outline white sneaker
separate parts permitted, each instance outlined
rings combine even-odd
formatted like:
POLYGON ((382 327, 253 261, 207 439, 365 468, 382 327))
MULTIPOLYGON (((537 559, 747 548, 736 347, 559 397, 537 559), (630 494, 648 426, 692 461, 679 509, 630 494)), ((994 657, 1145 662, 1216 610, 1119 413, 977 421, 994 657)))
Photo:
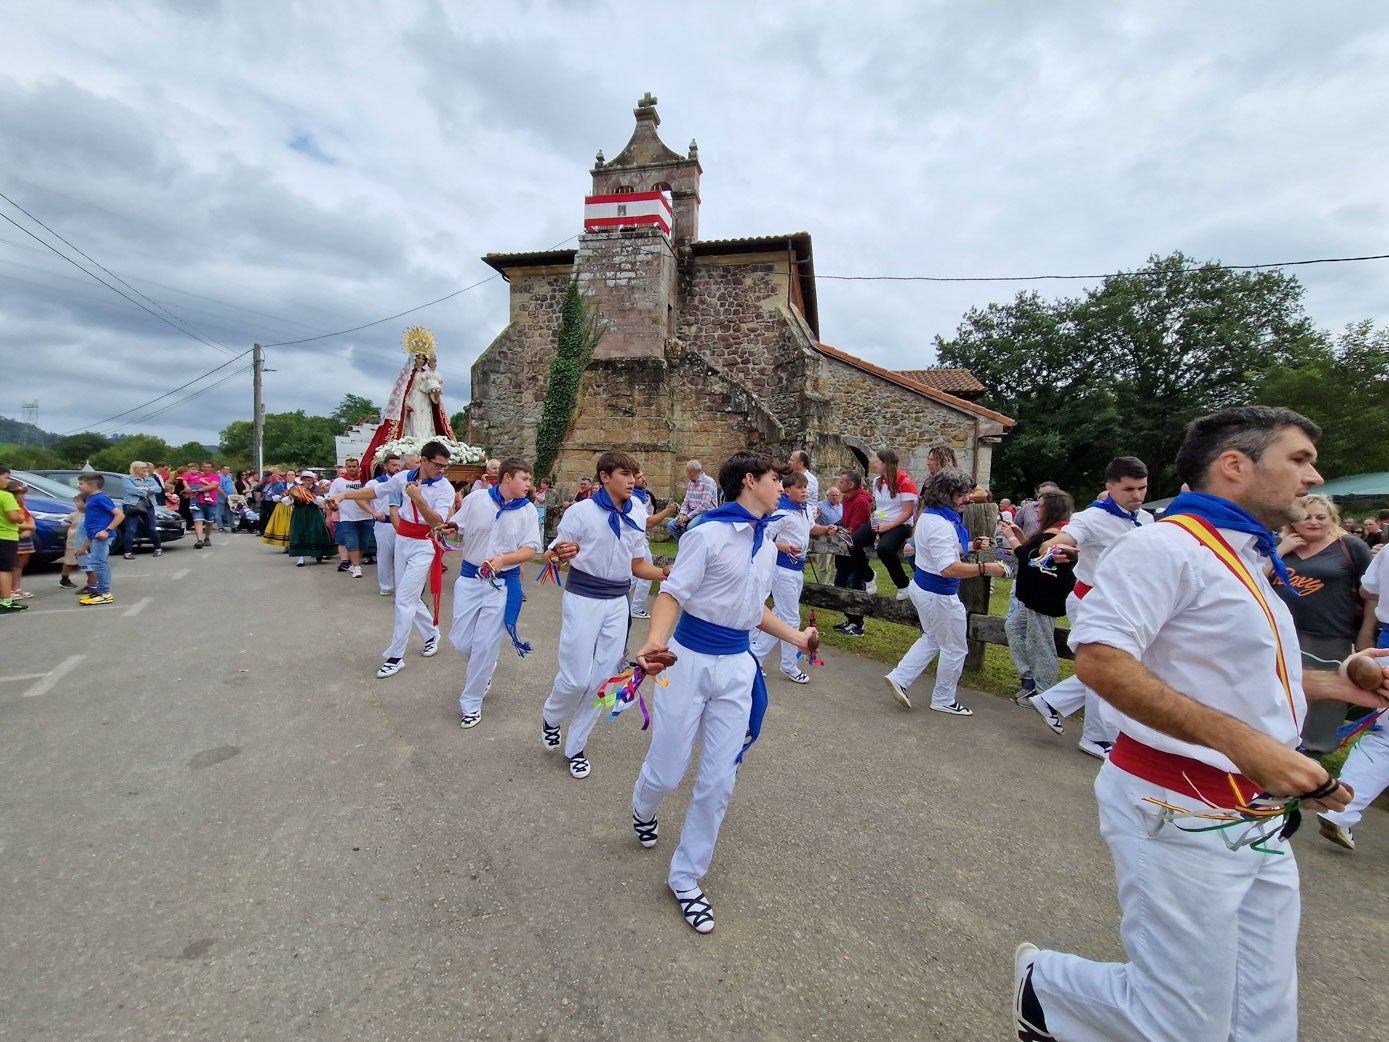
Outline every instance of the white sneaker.
POLYGON ((895 599, 898 601, 910 600, 910 591, 909 587, 903 587, 897 591, 895 599))
POLYGON ((1101 760, 1106 760, 1113 743, 1092 741, 1083 737, 1078 743, 1078 747, 1082 752, 1101 760))
POLYGON ((1050 728, 1057 734, 1064 734, 1064 728, 1059 714, 1045 699, 1042 694, 1034 694, 1029 700, 1032 707, 1039 713, 1050 728))
POLYGON ((400 672, 403 668, 403 660, 399 658, 386 659, 376 673, 376 677, 380 679, 388 678, 400 672))
POLYGON ((1354 850, 1355 846, 1352 834, 1340 825, 1321 815, 1317 815, 1320 835, 1331 842, 1347 850, 1354 850))
POLYGON ((962 717, 969 717, 974 715, 972 710, 959 704, 958 702, 952 702, 951 704, 943 706, 932 703, 930 708, 934 711, 962 717))
POLYGON ((590 763, 585 756, 583 751, 568 758, 569 769, 571 776, 578 780, 587 777, 591 771, 591 767, 590 763))
POLYGON ((630 612, 631 618, 647 620, 651 618, 649 611, 642 609, 635 609, 630 612))
POLYGON ((393 596, 393 589, 383 589, 379 591, 379 595, 385 597, 389 596, 393 596))
POLYGON ((481 715, 480 711, 475 713, 467 713, 461 714, 460 726, 464 729, 469 729, 476 726, 480 721, 481 715))
POLYGON ((439 639, 437 636, 429 639, 425 643, 421 653, 424 658, 432 657, 437 654, 439 647, 439 639))
POLYGON ((793 672, 785 670, 782 670, 783 675, 791 682, 797 684, 808 684, 810 677, 806 674, 798 670, 793 672))
POLYGON ((894 698, 903 708, 910 709, 911 705, 906 689, 889 674, 883 678, 894 698))
POLYGON ((1013 1010, 1016 1038, 1033 1042, 1056 1042, 1055 1037, 1045 1027, 1045 1017, 1032 986, 1031 979, 1034 964, 1039 952, 1037 946, 1025 941, 1015 951, 1013 1010))
POLYGON ((877 586, 876 577, 867 582, 864 592, 868 594, 873 595, 877 593, 877 586))
POLYGON ((351 566, 349 571, 352 578, 361 578, 363 575, 362 570, 360 566, 351 566))

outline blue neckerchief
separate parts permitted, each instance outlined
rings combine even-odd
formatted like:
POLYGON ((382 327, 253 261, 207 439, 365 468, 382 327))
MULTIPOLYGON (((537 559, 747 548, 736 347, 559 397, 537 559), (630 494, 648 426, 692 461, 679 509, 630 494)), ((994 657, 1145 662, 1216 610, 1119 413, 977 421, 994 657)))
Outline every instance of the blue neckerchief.
POLYGON ((419 481, 420 468, 417 468, 407 473, 407 482, 417 482, 426 485, 430 485, 444 479, 444 475, 442 473, 435 478, 419 481))
MULTIPOLYGON (((749 631, 730 628, 701 619, 686 612, 681 615, 673 636, 684 646, 693 651, 712 655, 751 654, 749 631)), ((752 698, 747 731, 743 745, 735 761, 740 764, 745 753, 758 738, 768 702, 766 687, 760 668, 755 668, 753 674, 752 698)), ((761 666, 753 656, 755 666, 761 666)))
POLYGON ((967 528, 964 524, 959 513, 948 507, 933 507, 925 507, 921 513, 935 515, 948 521, 953 526, 960 541, 962 554, 969 552, 970 535, 967 528))
POLYGON ((781 511, 797 511, 804 512, 806 509, 806 504, 796 504, 787 494, 783 492, 780 497, 778 504, 777 509, 781 511))
POLYGON ((1100 509, 1112 515, 1129 521, 1136 527, 1140 527, 1142 523, 1138 511, 1128 512, 1117 506, 1111 498, 1097 500, 1091 503, 1087 509, 1100 509))
MULTIPOLYGON (((523 657, 534 649, 531 645, 520 640, 518 630, 519 617, 524 599, 520 565, 495 573, 496 577, 504 581, 506 588, 506 599, 504 611, 504 626, 519 657, 523 657)), ((478 567, 463 559, 459 566, 461 576, 468 578, 476 578, 479 574, 478 567)))
POLYGON ((634 487, 632 495, 645 504, 649 504, 651 499, 651 495, 648 489, 634 487))
POLYGON ((622 535, 621 527, 623 523, 638 533, 643 531, 631 517, 632 505, 630 498, 624 502, 620 510, 614 503, 606 488, 601 487, 591 496, 591 500, 608 513, 607 521, 615 537, 620 540, 622 535))
POLYGON ((1216 527, 1256 536, 1256 550, 1270 559, 1276 576, 1290 591, 1301 597, 1301 591, 1293 585, 1288 569, 1277 553, 1277 541, 1271 531, 1245 510, 1229 500, 1206 493, 1191 491, 1182 493, 1175 498, 1164 513, 1164 519, 1183 514, 1203 519, 1216 527))
POLYGON ((705 521, 724 522, 743 522, 751 525, 754 532, 752 558, 755 558, 762 544, 769 517, 757 517, 735 501, 706 512, 703 516, 705 521))
POLYGON ((508 501, 504 501, 498 485, 489 486, 487 490, 488 495, 499 508, 494 516, 494 520, 499 519, 504 512, 521 508, 529 502, 529 498, 521 497, 508 501))
POLYGON ((379 483, 383 483, 390 480, 394 475, 384 471, 371 480, 379 483))

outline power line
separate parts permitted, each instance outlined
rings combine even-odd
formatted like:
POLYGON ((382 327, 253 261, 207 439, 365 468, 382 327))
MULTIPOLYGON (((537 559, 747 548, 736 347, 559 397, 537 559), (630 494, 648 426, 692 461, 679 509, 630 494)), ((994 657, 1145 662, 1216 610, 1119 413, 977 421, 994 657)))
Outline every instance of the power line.
POLYGON ((232 379, 243 375, 252 369, 252 365, 246 365, 234 370, 216 381, 158 409, 144 415, 126 420, 105 429, 113 431, 139 423, 144 423, 173 409, 185 404, 232 379))
POLYGON ((107 282, 15 221, 8 214, 0 213, 0 217, 66 261, 79 269, 99 283, 148 313, 160 321, 204 345, 225 351, 229 349, 205 339, 194 331, 184 328, 160 314, 133 297, 107 282))
POLYGON ((139 411, 180 391, 233 364, 240 359, 253 352, 253 348, 242 352, 221 365, 151 400, 99 421, 84 428, 80 428, 67 432, 67 435, 75 434, 84 429, 90 430, 107 425, 112 421, 139 411))

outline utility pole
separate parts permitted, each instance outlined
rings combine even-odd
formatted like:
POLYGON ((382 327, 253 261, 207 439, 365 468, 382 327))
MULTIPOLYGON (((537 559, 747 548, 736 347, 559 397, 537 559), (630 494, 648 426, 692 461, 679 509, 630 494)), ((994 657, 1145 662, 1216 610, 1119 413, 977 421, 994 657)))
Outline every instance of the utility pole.
POLYGON ((253 450, 256 477, 258 481, 263 473, 263 415, 262 392, 263 350, 259 343, 254 343, 253 348, 253 450))

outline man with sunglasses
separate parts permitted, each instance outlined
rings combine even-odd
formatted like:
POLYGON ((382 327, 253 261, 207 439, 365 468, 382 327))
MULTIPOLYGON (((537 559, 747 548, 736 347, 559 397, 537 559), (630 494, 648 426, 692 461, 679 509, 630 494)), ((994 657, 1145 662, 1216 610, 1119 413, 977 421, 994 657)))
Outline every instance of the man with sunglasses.
POLYGON ((1100 963, 1023 943, 1015 953, 1013 1010, 1017 1038, 1026 1042, 1154 1042, 1296 1042, 1296 945, 1300 908, 1298 869, 1289 843, 1299 810, 1340 810, 1352 795, 1317 762, 1297 751, 1308 699, 1334 698, 1377 707, 1389 706, 1389 673, 1375 692, 1360 690, 1335 672, 1303 672, 1292 615, 1274 592, 1266 571, 1286 573, 1270 531, 1297 517, 1296 500, 1322 481, 1315 468, 1317 425, 1291 410, 1255 406, 1227 409, 1192 421, 1177 456, 1177 471, 1192 490, 1174 499, 1162 522, 1138 527, 1116 539, 1095 571, 1094 584, 1071 634, 1078 677, 1119 712, 1120 735, 1094 782, 1101 830, 1115 864, 1126 963, 1100 963))
POLYGON ((436 440, 424 444, 417 469, 402 470, 386 481, 328 496, 335 505, 347 501, 369 503, 378 496, 401 495, 401 505, 398 509, 394 555, 395 597, 394 623, 391 643, 383 654, 384 662, 375 675, 379 678, 391 677, 403 669, 403 658, 412 624, 424 641, 423 658, 437 654, 439 641, 438 614, 442 585, 442 550, 432 535, 452 511, 456 491, 442 473, 451 461, 447 447, 436 440), (427 579, 434 597, 432 611, 421 598, 427 579))

